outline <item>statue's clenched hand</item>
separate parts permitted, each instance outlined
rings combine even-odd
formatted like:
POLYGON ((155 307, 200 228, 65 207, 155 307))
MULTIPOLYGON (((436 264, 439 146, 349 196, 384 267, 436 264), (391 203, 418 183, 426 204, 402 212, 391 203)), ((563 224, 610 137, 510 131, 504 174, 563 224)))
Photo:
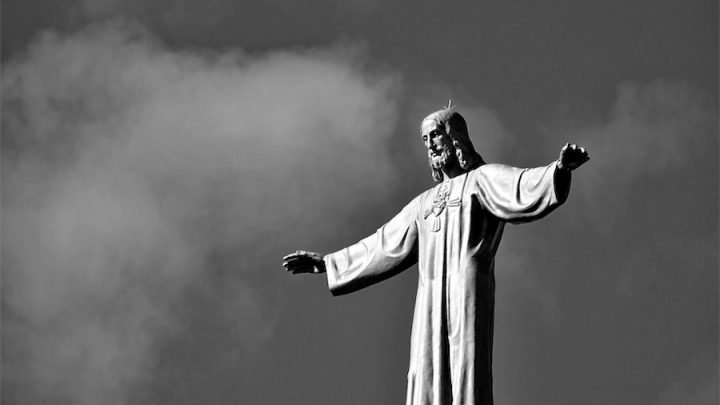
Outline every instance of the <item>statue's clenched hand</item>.
POLYGON ((558 168, 563 169, 573 170, 579 167, 590 159, 586 149, 577 146, 579 145, 567 143, 562 149, 558 161, 558 168))
POLYGON ((288 255, 283 258, 283 266, 288 272, 292 272, 293 274, 304 273, 325 273, 326 271, 322 255, 318 253, 299 250, 294 253, 288 255))

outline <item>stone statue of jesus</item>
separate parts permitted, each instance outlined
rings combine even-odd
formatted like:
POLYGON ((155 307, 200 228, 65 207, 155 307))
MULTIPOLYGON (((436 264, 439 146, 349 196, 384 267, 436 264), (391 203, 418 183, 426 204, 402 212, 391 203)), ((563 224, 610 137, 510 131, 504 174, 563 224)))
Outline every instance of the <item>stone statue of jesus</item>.
POLYGON ((524 169, 498 164, 486 164, 471 143, 464 118, 452 109, 444 109, 431 114, 422 121, 421 132, 436 185, 410 201, 397 215, 371 235, 351 246, 327 255, 298 250, 284 258, 284 268, 293 273, 326 273, 332 295, 347 294, 388 278, 414 265, 418 265, 419 277, 411 340, 411 350, 406 405, 489 405, 493 404, 492 383, 492 353, 495 279, 494 259, 506 223, 522 223, 542 218, 564 202, 568 196, 572 171, 590 159, 587 152, 575 144, 566 144, 562 149, 558 160, 542 167, 524 169))

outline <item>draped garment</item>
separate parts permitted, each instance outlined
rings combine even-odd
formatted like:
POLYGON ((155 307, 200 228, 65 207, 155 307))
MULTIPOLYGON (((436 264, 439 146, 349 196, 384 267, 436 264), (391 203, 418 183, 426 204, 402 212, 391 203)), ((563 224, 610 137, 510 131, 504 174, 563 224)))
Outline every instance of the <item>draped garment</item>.
POLYGON ((329 287, 333 295, 347 294, 393 276, 417 263, 419 275, 411 338, 411 349, 406 405, 492 405, 492 353, 495 279, 494 275, 494 258, 506 223, 528 222, 543 217, 566 200, 569 190, 571 172, 557 169, 554 162, 546 167, 522 169, 499 164, 487 164, 441 183, 417 196, 397 215, 371 235, 357 243, 324 257, 329 287))

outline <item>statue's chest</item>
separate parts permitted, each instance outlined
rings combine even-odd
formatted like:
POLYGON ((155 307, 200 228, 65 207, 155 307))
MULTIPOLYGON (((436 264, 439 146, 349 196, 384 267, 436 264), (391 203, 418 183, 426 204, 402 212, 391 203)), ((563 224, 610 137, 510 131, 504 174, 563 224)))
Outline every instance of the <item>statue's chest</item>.
POLYGON ((431 232, 436 232, 440 231, 448 220, 448 216, 459 215, 462 206, 462 202, 467 174, 463 174, 438 185, 431 190, 425 200, 423 210, 423 218, 428 228, 431 232))

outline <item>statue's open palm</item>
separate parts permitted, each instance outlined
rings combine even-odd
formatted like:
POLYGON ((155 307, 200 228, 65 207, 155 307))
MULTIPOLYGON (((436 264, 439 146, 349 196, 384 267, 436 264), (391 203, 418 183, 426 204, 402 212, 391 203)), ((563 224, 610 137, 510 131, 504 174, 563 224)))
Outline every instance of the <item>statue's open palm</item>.
POLYGON ((283 258, 283 267, 285 267, 288 272, 292 272, 293 274, 304 273, 324 273, 326 270, 322 255, 318 253, 299 250, 294 253, 288 255, 283 258))

